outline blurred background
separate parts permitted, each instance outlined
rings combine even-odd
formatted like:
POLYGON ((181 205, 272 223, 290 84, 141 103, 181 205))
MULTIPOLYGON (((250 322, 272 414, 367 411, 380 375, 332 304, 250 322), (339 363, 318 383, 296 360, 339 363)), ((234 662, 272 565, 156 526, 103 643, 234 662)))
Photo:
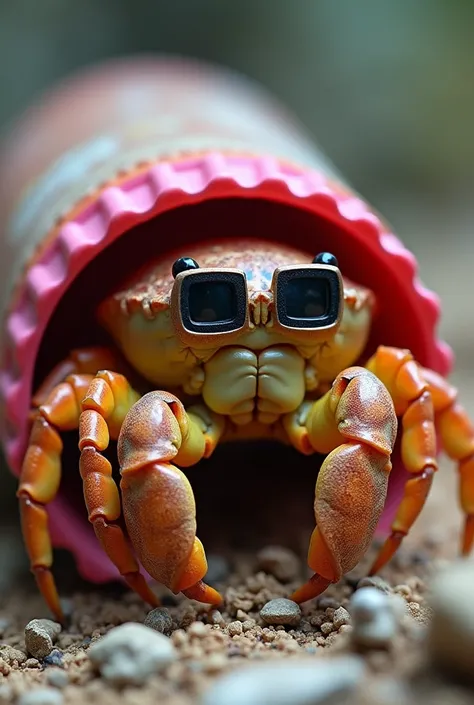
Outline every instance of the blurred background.
MULTIPOLYGON (((419 261, 422 280, 442 296, 444 313, 440 331, 456 351, 458 363, 453 380, 462 387, 462 399, 474 415, 474 340, 471 304, 472 264, 474 260, 474 40, 474 3, 470 0, 270 0, 174 0, 165 3, 148 0, 0 0, 0 129, 7 129, 9 122, 51 84, 76 69, 107 57, 132 53, 167 52, 192 56, 225 64, 257 79, 293 110, 349 182, 388 219, 419 261)), ((418 531, 431 520, 438 523, 440 502, 455 526, 459 523, 453 472, 445 471, 418 531), (452 492, 452 500, 445 506, 447 484, 452 492)), ((22 552, 15 549, 16 515, 11 529, 3 531, 5 550, 0 552, 0 576, 5 574, 1 560, 22 561, 22 552)), ((6 478, 1 500, 11 508, 14 484, 6 478)))

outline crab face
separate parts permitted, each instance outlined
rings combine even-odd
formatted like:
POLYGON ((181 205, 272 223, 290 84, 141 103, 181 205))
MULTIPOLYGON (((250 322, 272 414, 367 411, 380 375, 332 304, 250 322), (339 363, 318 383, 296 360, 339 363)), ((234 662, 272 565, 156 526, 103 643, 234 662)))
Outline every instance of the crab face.
POLYGON ((371 323, 372 297, 370 292, 342 278, 335 259, 325 252, 311 260, 307 253, 270 243, 242 240, 224 244, 201 245, 193 250, 191 259, 184 252, 151 265, 103 303, 99 311, 100 320, 113 336, 130 363, 149 381, 165 388, 181 389, 188 394, 201 394, 211 409, 232 416, 241 423, 253 419, 251 400, 258 396, 257 386, 266 380, 269 386, 264 394, 266 411, 259 420, 268 422, 298 407, 307 391, 333 380, 338 371, 357 360, 365 347, 371 323))

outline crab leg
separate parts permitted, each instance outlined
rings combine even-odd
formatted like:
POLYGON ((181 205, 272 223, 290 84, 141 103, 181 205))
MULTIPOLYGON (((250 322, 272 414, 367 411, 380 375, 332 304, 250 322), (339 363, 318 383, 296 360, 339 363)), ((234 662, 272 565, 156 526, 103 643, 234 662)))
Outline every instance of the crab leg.
POLYGON ((474 428, 465 411, 457 401, 457 391, 435 372, 420 367, 408 351, 394 348, 380 347, 367 365, 384 383, 392 394, 398 415, 402 417, 403 430, 402 443, 402 458, 406 468, 415 476, 407 482, 404 495, 392 526, 392 532, 384 545, 371 570, 372 574, 379 571, 393 555, 420 513, 428 495, 434 473, 437 469, 435 424, 439 430, 443 447, 450 458, 459 461, 461 506, 467 516, 463 536, 461 549, 464 556, 470 552, 474 538, 474 428))
POLYGON ((436 424, 440 434, 443 448, 447 455, 453 460, 457 461, 460 480, 459 490, 461 507, 466 516, 464 529, 461 542, 461 552, 465 557, 471 552, 474 542, 474 426, 465 410, 457 400, 457 390, 438 374, 428 369, 422 369, 423 378, 427 382, 432 396, 435 413, 436 424))
POLYGON ((80 403, 91 381, 92 375, 70 375, 63 383, 55 385, 41 406, 36 410, 28 446, 23 463, 17 495, 20 501, 20 516, 25 543, 31 566, 39 588, 50 610, 60 622, 64 620, 54 579, 51 570, 53 559, 52 546, 48 528, 48 518, 45 505, 53 501, 58 492, 61 478, 61 454, 63 446, 59 432, 77 428, 80 414, 80 403))
POLYGON ((309 443, 313 452, 329 453, 322 464, 317 480, 314 507, 317 526, 312 534, 308 555, 308 565, 316 574, 291 596, 294 601, 303 602, 317 596, 356 565, 368 548, 384 506, 391 463, 390 459, 397 433, 397 420, 391 398, 383 384, 371 373, 361 367, 351 367, 339 374, 330 391, 312 405, 304 421, 307 436, 302 446, 309 443))
POLYGON ((370 576, 380 571, 393 556, 421 512, 431 488, 434 473, 437 472, 435 419, 432 395, 419 367, 408 350, 380 346, 366 366, 385 384, 393 399, 397 416, 402 418, 402 433, 401 448, 402 460, 406 469, 412 475, 405 485, 405 489, 391 528, 391 533, 380 550, 369 572, 370 576))
POLYGON ((152 577, 174 591, 204 602, 221 603, 222 597, 202 581, 208 567, 202 543, 195 536, 196 527, 194 498, 190 484, 184 474, 168 461, 172 459, 183 466, 191 466, 213 451, 223 429, 223 423, 208 424, 208 419, 194 412, 187 414, 179 399, 166 392, 151 392, 132 403, 123 403, 124 388, 119 390, 115 381, 101 373, 92 384, 87 397, 83 402, 80 429, 81 469, 90 519, 104 548, 132 587, 137 591, 137 571, 131 563, 122 530, 115 523, 120 513, 118 491, 110 476, 109 464, 102 454, 108 444, 108 424, 121 425, 118 443, 118 454, 122 476, 121 485, 124 518, 131 541, 141 563, 152 577))
POLYGON ((123 368, 124 362, 118 358, 117 354, 110 349, 105 347, 87 347, 73 350, 68 357, 57 364, 44 380, 36 392, 32 400, 32 407, 38 407, 44 403, 54 388, 72 374, 80 374, 95 375, 98 370, 111 369, 123 372, 123 368))
POLYGON ((112 465, 101 453, 108 447, 110 436, 117 439, 124 417, 139 397, 124 376, 108 371, 101 371, 92 380, 82 400, 79 424, 80 471, 83 482, 84 495, 89 517, 97 537, 103 548, 129 586, 151 605, 156 606, 160 603, 139 571, 139 567, 123 531, 117 522, 121 514, 121 507, 118 489, 112 475, 112 465))

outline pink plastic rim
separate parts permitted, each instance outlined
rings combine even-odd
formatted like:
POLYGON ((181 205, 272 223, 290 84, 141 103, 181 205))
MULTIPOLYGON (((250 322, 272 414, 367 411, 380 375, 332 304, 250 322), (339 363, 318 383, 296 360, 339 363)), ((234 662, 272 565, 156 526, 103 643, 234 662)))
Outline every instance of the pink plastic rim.
MULTIPOLYGON (((419 282, 416 260, 393 233, 389 232, 365 202, 353 194, 333 189, 321 173, 293 169, 272 159, 231 156, 215 153, 177 163, 159 163, 121 185, 104 188, 90 206, 63 225, 57 236, 26 273, 17 298, 6 320, 2 368, 0 374, 0 393, 3 416, 2 438, 7 459, 13 472, 19 474, 26 442, 27 418, 31 397, 31 387, 35 361, 41 340, 53 311, 70 284, 99 251, 136 225, 176 207, 213 199, 234 197, 270 200, 300 208, 332 222, 351 238, 355 246, 375 252, 381 264, 392 271, 410 309, 414 323, 410 328, 410 342, 420 353, 422 363, 446 376, 452 366, 452 355, 448 346, 435 335, 440 311, 437 297, 419 282)), ((75 556, 79 571, 87 578, 99 582, 117 578, 117 571, 103 554, 90 527, 68 513, 59 496, 48 508, 52 535, 56 546, 69 549, 75 556)), ((394 482, 381 527, 385 529, 394 508, 393 496, 398 495, 403 479, 401 472, 394 482)))

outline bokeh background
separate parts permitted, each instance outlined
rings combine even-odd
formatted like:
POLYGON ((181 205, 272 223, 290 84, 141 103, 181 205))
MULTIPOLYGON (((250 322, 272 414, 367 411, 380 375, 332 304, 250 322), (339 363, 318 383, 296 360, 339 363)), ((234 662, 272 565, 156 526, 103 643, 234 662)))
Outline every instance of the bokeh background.
MULTIPOLYGON (((444 312, 440 331, 455 350, 458 365, 452 379, 460 385, 465 406, 474 414, 474 342, 473 323, 474 205, 474 3, 470 0, 186 0, 161 1, 137 0, 0 0, 0 126, 2 130, 47 87, 72 71, 107 57, 136 53, 165 52, 193 56, 227 65, 259 80, 294 111, 350 183, 386 217, 419 260, 421 278, 442 297, 444 312)), ((24 570, 24 554, 19 541, 13 482, 3 469, 0 502, 2 517, 0 556, 0 592, 15 572, 24 570)), ((456 503, 455 474, 449 466, 442 466, 439 481, 417 530, 418 534, 434 527, 447 539, 455 534, 460 518, 456 503)))

